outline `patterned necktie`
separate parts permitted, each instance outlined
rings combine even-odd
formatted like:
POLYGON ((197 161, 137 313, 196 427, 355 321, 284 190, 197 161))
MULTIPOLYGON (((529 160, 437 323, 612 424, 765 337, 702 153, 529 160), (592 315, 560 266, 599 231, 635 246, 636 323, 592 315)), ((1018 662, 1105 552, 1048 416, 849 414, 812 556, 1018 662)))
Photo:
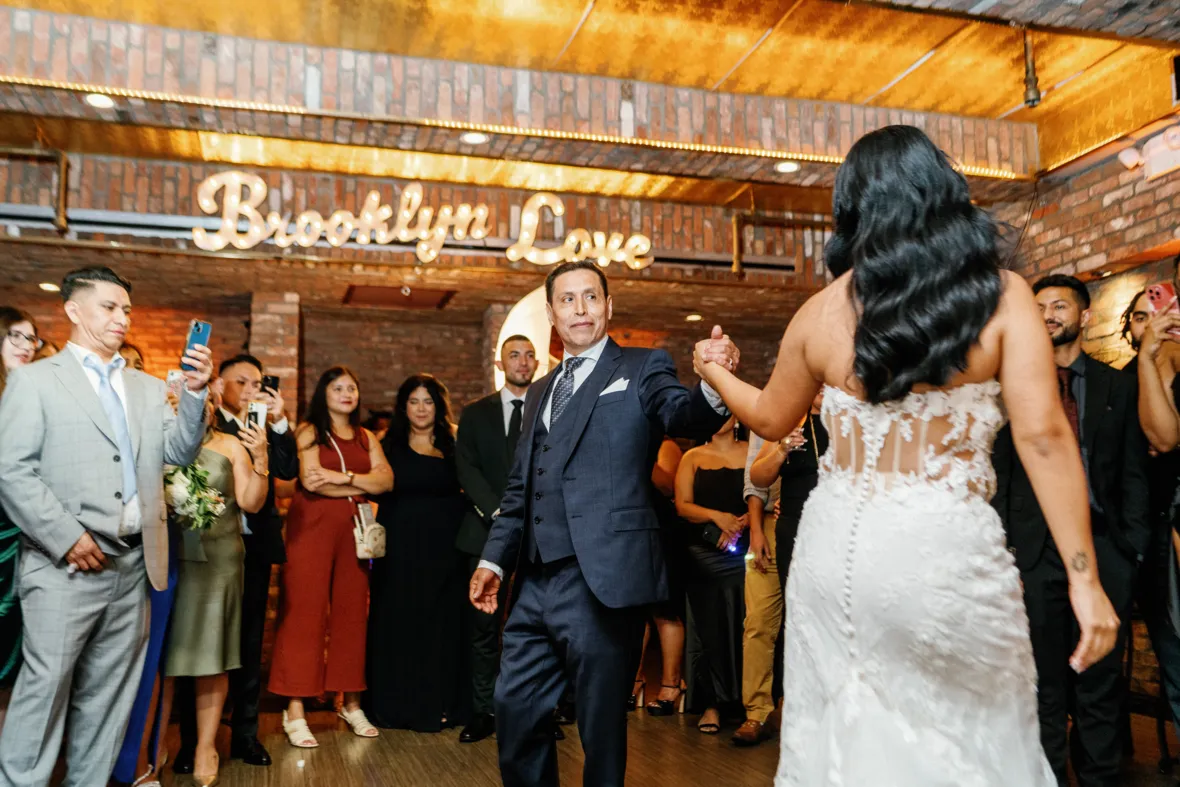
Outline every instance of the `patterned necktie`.
POLYGON ((97 373, 99 378, 98 395, 101 404, 115 435, 116 444, 121 455, 120 460, 123 476, 122 501, 125 505, 137 495, 134 449, 132 445, 126 414, 121 400, 111 384, 110 376, 125 364, 125 360, 117 355, 109 365, 103 366, 96 356, 87 356, 84 361, 84 365, 97 373))
POLYGON ((1057 372, 1059 384, 1059 390, 1066 414, 1076 439, 1080 440, 1078 404, 1072 390, 1072 381, 1075 373, 1069 368, 1058 367, 1057 372))
POLYGON ((509 465, 513 463, 518 443, 520 438, 522 425, 522 412, 523 400, 518 399, 511 401, 513 410, 510 416, 507 433, 509 465))
POLYGON ((574 388, 574 372, 587 360, 582 357, 571 357, 565 361, 565 367, 553 390, 550 423, 550 428, 562 414, 572 397, 574 388))

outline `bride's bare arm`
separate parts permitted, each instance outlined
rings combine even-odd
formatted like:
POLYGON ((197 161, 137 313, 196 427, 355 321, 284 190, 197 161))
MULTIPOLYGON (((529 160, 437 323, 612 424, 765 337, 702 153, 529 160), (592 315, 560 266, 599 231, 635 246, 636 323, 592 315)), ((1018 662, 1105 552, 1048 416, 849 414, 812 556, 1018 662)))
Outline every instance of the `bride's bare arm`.
POLYGON ((811 374, 805 355, 806 335, 819 314, 821 293, 807 301, 790 322, 784 334, 774 369, 766 388, 762 390, 741 380, 724 368, 714 363, 702 363, 700 352, 695 355, 694 362, 698 372, 721 396, 732 413, 736 414, 739 421, 770 442, 780 440, 798 425, 806 415, 822 383, 811 374))

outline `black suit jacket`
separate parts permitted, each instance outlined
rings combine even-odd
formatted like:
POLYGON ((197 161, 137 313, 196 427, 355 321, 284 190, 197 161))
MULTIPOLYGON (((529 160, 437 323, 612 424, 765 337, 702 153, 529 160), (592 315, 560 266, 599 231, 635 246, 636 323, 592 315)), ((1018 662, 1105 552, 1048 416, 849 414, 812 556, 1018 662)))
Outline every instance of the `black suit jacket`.
MULTIPOLYGON (((1089 483, 1094 499, 1102 509, 1107 531, 1121 554, 1134 566, 1146 551, 1150 536, 1148 469, 1148 445, 1138 420, 1138 388, 1137 379, 1085 355, 1086 408, 1083 418, 1082 436, 1089 462, 1089 483)), ((1009 426, 998 435, 994 451, 998 488, 993 503, 1003 522, 1018 565, 1023 572, 1039 563, 1049 536, 1048 528, 1026 473, 1016 453, 1009 426)))
POLYGON ((503 416, 501 395, 498 391, 467 406, 460 419, 456 441, 455 456, 458 479, 470 504, 462 522, 456 541, 456 547, 463 553, 474 556, 482 555, 494 513, 500 506, 501 499, 507 486, 510 468, 508 442, 503 416))
MULTIPOLYGON (((247 524, 253 535, 242 535, 247 554, 268 563, 283 563, 286 559, 282 530, 282 519, 275 505, 274 479, 291 480, 299 476, 298 452, 293 427, 289 426, 285 433, 279 434, 268 424, 268 448, 270 477, 268 481, 268 496, 262 509, 254 514, 247 514, 247 524)), ((216 413, 217 427, 220 431, 237 437, 240 430, 236 421, 226 419, 219 408, 216 413)))
MULTIPOLYGON (((623 348, 609 339, 596 365, 579 390, 580 405, 562 415, 573 420, 573 436, 567 445, 555 446, 562 471, 562 488, 570 534, 581 572, 592 592, 605 605, 612 608, 639 606, 665 600, 669 592, 650 475, 664 434, 701 440, 715 433, 727 420, 710 406, 699 384, 691 391, 679 382, 671 357, 663 350, 623 348), (612 386, 619 387, 603 396, 603 391, 612 386)), ((509 574, 518 560, 531 494, 528 472, 531 468, 535 429, 560 366, 530 388, 524 408, 521 440, 500 507, 482 556, 509 574)))

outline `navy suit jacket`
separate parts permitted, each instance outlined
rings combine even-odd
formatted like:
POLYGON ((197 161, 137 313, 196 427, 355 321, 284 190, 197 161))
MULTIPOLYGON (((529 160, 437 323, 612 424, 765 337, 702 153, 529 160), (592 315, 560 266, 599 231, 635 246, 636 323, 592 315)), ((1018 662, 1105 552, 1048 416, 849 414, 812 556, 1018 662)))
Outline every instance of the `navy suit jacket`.
MULTIPOLYGON (((691 391, 679 382, 671 357, 664 350, 622 348, 610 338, 592 372, 579 389, 580 404, 562 415, 574 419, 572 440, 553 449, 566 452, 558 464, 563 469, 562 488, 571 538, 582 574, 594 595, 607 607, 618 608, 645 605, 666 599, 669 591, 650 476, 664 435, 706 440, 723 425, 728 416, 718 414, 708 402, 699 384, 691 391), (605 388, 626 378, 626 388, 601 395, 605 388)), ((492 526, 482 557, 508 573, 518 560, 531 494, 529 472, 532 462, 534 433, 560 366, 529 388, 524 407, 521 439, 498 515, 492 526)))

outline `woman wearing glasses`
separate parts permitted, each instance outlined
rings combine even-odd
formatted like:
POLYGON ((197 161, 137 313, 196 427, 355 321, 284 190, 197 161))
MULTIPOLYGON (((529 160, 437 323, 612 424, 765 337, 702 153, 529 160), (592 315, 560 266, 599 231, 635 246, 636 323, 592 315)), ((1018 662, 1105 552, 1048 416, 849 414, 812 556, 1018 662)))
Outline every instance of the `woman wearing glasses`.
MULTIPOLYGON (((14 587, 17 565, 20 532, 0 507, 0 721, 7 704, 10 690, 15 680, 20 661, 21 639, 21 620, 14 587)), ((3 396, 8 374, 14 369, 32 362, 43 342, 38 338, 33 318, 26 313, 12 307, 0 307, 0 396, 3 396)))

